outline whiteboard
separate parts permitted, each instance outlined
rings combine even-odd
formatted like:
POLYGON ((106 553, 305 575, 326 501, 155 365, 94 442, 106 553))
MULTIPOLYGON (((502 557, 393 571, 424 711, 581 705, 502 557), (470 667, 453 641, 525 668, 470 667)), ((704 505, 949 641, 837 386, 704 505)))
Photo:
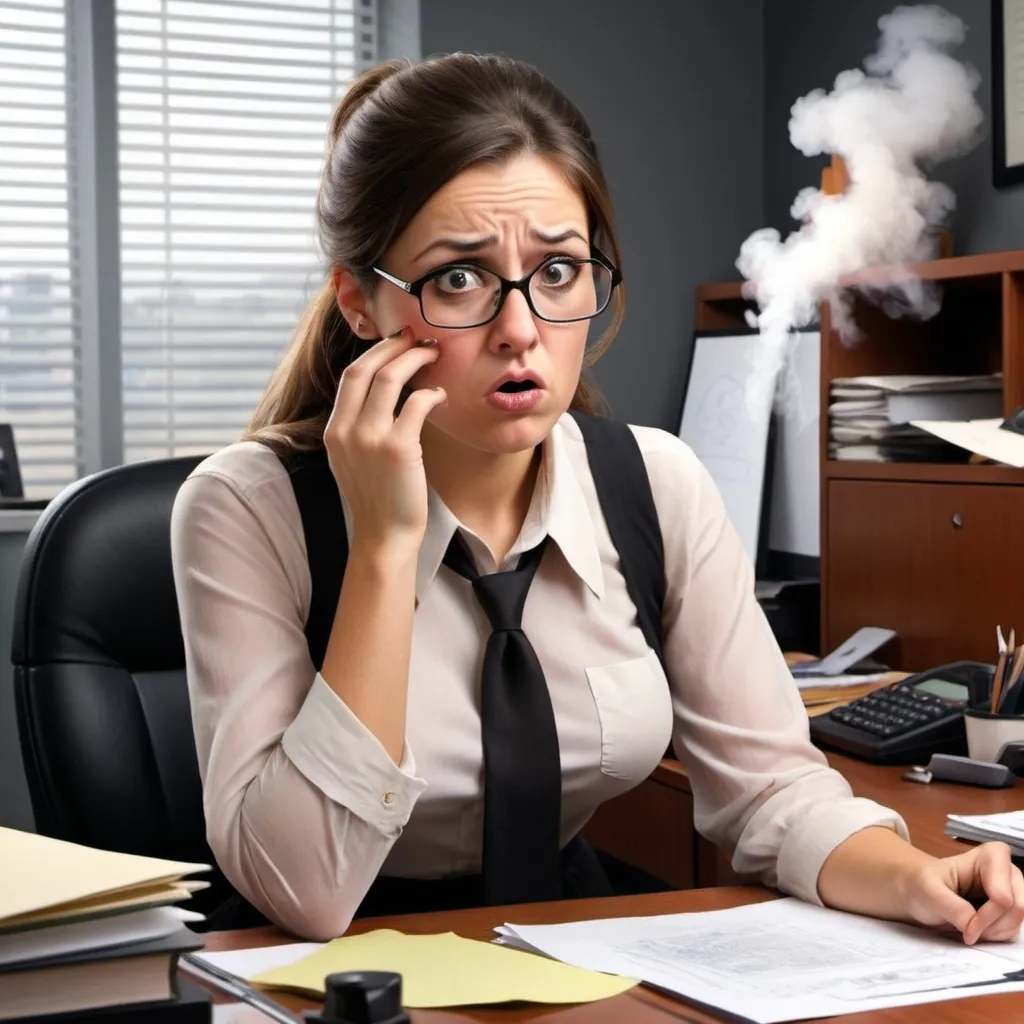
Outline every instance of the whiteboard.
POLYGON ((783 397, 782 407, 777 416, 771 501, 769 546, 772 550, 816 558, 820 556, 819 412, 820 400, 820 332, 806 331, 792 335, 790 357, 782 372, 780 391, 783 397))
POLYGON ((752 332, 744 335, 695 335, 691 367, 685 396, 679 436, 690 446, 709 472, 722 496, 727 514, 738 534, 752 564, 756 564, 757 558, 774 385, 758 387, 756 400, 748 387, 755 365, 764 366, 764 361, 754 361, 760 347, 764 344, 759 334, 752 332))

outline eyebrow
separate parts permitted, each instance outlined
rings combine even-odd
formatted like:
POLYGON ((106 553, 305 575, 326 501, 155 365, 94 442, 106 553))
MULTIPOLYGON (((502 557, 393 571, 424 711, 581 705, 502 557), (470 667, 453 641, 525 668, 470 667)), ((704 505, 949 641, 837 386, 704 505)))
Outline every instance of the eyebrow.
MULTIPOLYGON (((442 248, 449 249, 462 254, 471 254, 479 252, 497 243, 499 239, 495 234, 481 238, 472 240, 463 240, 447 238, 438 239, 429 245, 413 259, 418 260, 435 249, 442 248)), ((531 229, 530 234, 534 239, 549 245, 561 243, 571 238, 576 238, 587 244, 587 239, 574 229, 570 229, 553 235, 547 234, 536 229, 531 229)))

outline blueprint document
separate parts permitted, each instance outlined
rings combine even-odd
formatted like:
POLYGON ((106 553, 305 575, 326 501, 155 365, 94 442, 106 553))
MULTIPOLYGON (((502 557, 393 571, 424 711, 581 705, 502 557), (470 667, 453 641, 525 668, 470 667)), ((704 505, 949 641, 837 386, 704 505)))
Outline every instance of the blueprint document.
POLYGON ((1024 968, 1024 942, 967 947, 956 937, 826 909, 787 898, 727 910, 638 918, 607 919, 560 925, 524 926, 510 924, 498 929, 502 941, 526 947, 577 966, 636 978, 691 1000, 763 1024, 768 1024, 1024 989, 1024 981, 1005 981, 1006 975, 1024 968))

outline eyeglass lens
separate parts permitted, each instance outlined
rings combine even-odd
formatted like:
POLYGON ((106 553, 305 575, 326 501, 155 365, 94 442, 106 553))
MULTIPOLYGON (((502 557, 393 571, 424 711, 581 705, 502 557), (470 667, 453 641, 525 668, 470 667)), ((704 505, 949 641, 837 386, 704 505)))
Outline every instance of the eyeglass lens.
MULTIPOLYGON (((612 288, 612 273, 599 262, 588 260, 560 260, 544 264, 531 277, 528 287, 531 301, 538 315, 549 321, 564 322, 594 317, 607 306, 612 288)), ((467 327, 485 323, 494 316, 501 296, 502 284, 498 276, 480 267, 458 266, 448 268, 425 284, 421 296, 423 315, 428 322, 441 327, 467 327)))

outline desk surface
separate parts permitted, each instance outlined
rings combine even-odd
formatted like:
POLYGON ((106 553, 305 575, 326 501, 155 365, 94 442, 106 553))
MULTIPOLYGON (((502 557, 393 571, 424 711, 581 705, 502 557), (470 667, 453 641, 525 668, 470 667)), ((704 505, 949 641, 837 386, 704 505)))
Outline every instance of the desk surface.
MULTIPOLYGON (((725 887, 712 889, 501 908, 494 908, 359 921, 350 929, 353 934, 388 925, 410 933, 453 931, 468 938, 493 939, 493 927, 510 920, 519 923, 547 923, 603 917, 646 915, 722 909, 771 898, 770 892, 756 887, 725 887)), ((721 1019, 640 986, 624 994, 602 1002, 568 1007, 528 1006, 412 1011, 412 1024, 515 1024, 542 1020, 549 1024, 661 1024, 680 1021, 707 1024, 721 1019)), ((1024 994, 987 996, 832 1018, 852 1024, 999 1024, 1024 1018, 1024 994)), ((292 940, 274 928, 209 934, 207 948, 211 950, 233 949, 292 940)), ((239 1010, 237 1016, 232 1006, 231 1024, 266 1024, 267 1019, 254 1010, 239 1010)), ((290 996, 276 993, 275 998, 294 1010, 313 1008, 315 1004, 290 996)))
MULTIPOLYGON (((992 790, 943 782, 924 784, 902 781, 901 776, 906 770, 905 766, 877 766, 836 753, 827 753, 829 763, 847 779, 856 796, 872 799, 898 812, 906 821, 914 844, 933 855, 944 856, 964 852, 964 845, 943 834, 947 814, 979 814, 1024 809, 1024 782, 1019 781, 1011 788, 992 790)), ((657 781, 687 792, 691 791, 684 766, 673 760, 664 760, 652 776, 657 781)))
MULTIPOLYGON (((390 918, 385 924, 412 933, 451 931, 470 938, 491 939, 494 927, 509 920, 519 923, 548 923, 580 919, 722 909, 771 897, 767 891, 754 887, 733 886, 618 898, 478 910, 390 918)), ((990 813, 1024 807, 1022 784, 1006 790, 985 790, 946 783, 923 785, 901 781, 904 768, 876 766, 837 754, 828 754, 829 762, 848 779, 855 794, 894 808, 906 820, 914 843, 937 857, 963 852, 965 846, 942 834, 947 813, 990 813)), ((716 1018, 639 986, 627 994, 600 1003, 564 1008, 535 1006, 412 1012, 413 1024, 470 1024, 474 1022, 519 1022, 543 1020, 552 1024, 664 1024, 681 1021, 705 1024, 716 1018)), ((992 1024, 1024 1018, 1024 994, 991 996, 836 1018, 854 1024, 992 1024)), ((210 934, 208 949, 230 949, 292 940, 274 928, 210 934)), ((682 764, 668 759, 657 768, 651 781, 689 794, 691 785, 682 764)), ((231 1024, 266 1024, 267 1019, 254 1010, 231 1008, 231 1024)), ((312 1008, 317 1004, 278 994, 280 1001, 297 1010, 312 1008)), ((384 925, 384 919, 357 921, 351 933, 364 932, 384 925)))

